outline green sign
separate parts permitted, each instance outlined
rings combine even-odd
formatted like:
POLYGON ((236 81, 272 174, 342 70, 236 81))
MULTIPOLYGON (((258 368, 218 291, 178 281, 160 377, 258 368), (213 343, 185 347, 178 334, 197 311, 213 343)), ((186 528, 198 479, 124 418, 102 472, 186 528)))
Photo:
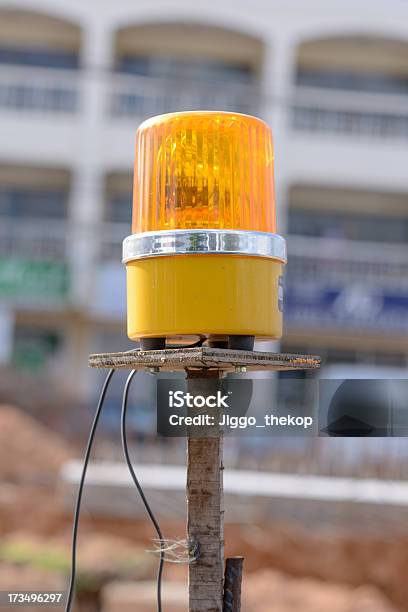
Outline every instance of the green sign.
POLYGON ((8 258, 0 257, 0 299, 15 298, 13 299, 42 300, 64 301, 68 297, 69 283, 68 265, 64 262, 48 260, 27 260, 23 258, 15 257, 8 258))

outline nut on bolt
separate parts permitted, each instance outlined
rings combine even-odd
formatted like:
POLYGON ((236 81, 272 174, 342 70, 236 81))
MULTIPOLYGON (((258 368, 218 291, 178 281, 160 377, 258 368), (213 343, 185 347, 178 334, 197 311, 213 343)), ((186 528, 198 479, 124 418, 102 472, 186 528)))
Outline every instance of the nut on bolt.
POLYGON ((148 372, 151 374, 158 374, 160 372, 160 368, 157 366, 153 367, 148 368, 148 372))

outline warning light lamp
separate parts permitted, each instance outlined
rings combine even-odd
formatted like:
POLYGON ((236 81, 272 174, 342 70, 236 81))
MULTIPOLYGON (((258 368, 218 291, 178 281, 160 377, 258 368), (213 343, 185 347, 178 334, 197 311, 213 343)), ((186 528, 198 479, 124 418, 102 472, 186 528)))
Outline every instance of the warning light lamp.
POLYGON ((274 161, 272 135, 269 127, 258 118, 229 112, 198 111, 167 114, 151 118, 143 123, 137 131, 134 179, 132 233, 123 242, 123 258, 127 272, 128 335, 131 339, 140 341, 142 348, 164 348, 166 340, 173 339, 187 341, 193 337, 205 337, 211 345, 235 348, 251 348, 254 339, 280 338, 282 331, 282 268, 286 261, 286 248, 284 239, 276 233, 276 220, 273 166, 274 161))

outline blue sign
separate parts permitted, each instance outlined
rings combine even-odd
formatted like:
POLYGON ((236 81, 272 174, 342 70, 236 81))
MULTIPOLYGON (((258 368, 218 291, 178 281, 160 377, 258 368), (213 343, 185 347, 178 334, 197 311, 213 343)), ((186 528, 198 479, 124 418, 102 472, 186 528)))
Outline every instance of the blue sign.
POLYGON ((326 287, 319 284, 308 283, 293 284, 288 282, 285 289, 284 310, 286 322, 290 325, 310 327, 324 327, 353 328, 372 331, 408 331, 408 291, 389 291, 360 283, 340 288, 326 287))

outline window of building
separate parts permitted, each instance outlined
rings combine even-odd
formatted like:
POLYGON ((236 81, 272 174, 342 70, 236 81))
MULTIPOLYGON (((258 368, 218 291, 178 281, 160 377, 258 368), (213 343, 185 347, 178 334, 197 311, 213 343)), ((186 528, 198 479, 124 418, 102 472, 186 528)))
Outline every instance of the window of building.
MULTIPOLYGON (((123 224, 130 228, 131 222, 132 198, 132 188, 133 178, 131 173, 117 171, 106 174, 105 193, 104 220, 109 223, 123 224)), ((120 235, 120 240, 123 238, 120 235)))
POLYGON ((358 73, 343 71, 315 70, 299 69, 297 76, 297 84, 301 86, 322 88, 340 90, 365 92, 374 93, 390 93, 403 95, 408 93, 408 78, 382 74, 358 73))
POLYGON ((4 217, 20 219, 27 218, 47 218, 62 219, 66 217, 67 213, 67 202, 68 196, 67 191, 60 189, 34 188, 12 187, 0 187, 0 215, 4 217))
POLYGON ((397 39, 378 36, 368 36, 364 34, 353 34, 336 36, 303 41, 299 46, 297 60, 297 83, 303 86, 361 92, 377 93, 408 94, 408 46, 406 41, 397 39))
POLYGON ((117 71, 163 79, 201 82, 244 83, 251 83, 253 75, 252 69, 249 65, 241 64, 235 64, 218 61, 211 61, 204 58, 190 58, 168 57, 160 55, 142 56, 124 55, 118 59, 117 71))
POLYGON ((388 217, 377 215, 356 214, 337 212, 328 212, 317 210, 306 210, 293 208, 289 210, 288 225, 288 233, 298 235, 314 237, 339 238, 347 240, 356 240, 389 243, 408 243, 408 217, 388 217))
POLYGON ((46 328, 25 324, 16 326, 14 338, 14 343, 12 359, 12 364, 16 367, 28 370, 34 372, 39 372, 47 366, 48 361, 60 351, 63 344, 63 335, 58 329, 50 328, 46 328))
POLYGON ((132 198, 131 192, 122 192, 118 193, 112 193, 108 194, 105 217, 108 222, 128 224, 130 228, 131 220, 132 198))
POLYGON ((0 64, 12 65, 31 66, 62 69, 77 69, 79 66, 79 57, 77 53, 58 50, 53 50, 45 48, 21 48, 5 47, 0 45, 0 64))

